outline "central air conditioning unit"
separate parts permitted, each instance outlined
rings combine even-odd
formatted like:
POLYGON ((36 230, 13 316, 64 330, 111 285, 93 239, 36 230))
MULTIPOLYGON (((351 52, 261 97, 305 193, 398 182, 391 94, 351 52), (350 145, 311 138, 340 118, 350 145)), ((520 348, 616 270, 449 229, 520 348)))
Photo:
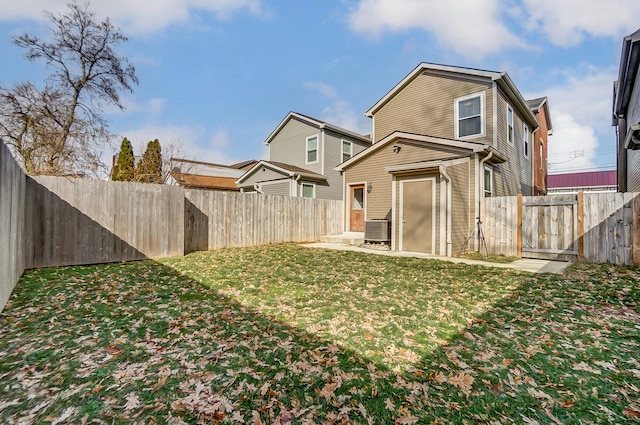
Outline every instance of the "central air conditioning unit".
POLYGON ((390 242, 390 225, 389 220, 385 219, 375 219, 373 220, 365 220, 365 231, 364 238, 365 242, 369 241, 374 242, 390 242))

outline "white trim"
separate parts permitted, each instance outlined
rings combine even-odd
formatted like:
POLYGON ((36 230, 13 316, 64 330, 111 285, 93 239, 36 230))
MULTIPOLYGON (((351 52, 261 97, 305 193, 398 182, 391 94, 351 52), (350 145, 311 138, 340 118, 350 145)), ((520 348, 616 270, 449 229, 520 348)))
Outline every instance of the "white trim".
POLYGON ((433 71, 440 71, 447 74, 457 74, 467 76, 473 76, 486 79, 495 80, 502 78, 506 73, 487 71, 477 69, 465 68, 428 63, 421 63, 397 84, 382 98, 365 113, 365 116, 371 117, 384 105, 415 78, 426 70, 433 71))
POLYGON ((299 197, 305 198, 304 195, 304 187, 305 185, 310 186, 312 187, 313 191, 312 197, 308 199, 315 199, 316 197, 316 184, 314 183, 301 181, 299 185, 300 190, 299 191, 299 197))
POLYGON ((482 194, 483 198, 486 198, 485 175, 485 171, 489 171, 491 188, 490 194, 490 198, 495 196, 493 170, 492 168, 486 165, 483 165, 482 178, 482 194))
POLYGON ((493 114, 493 145, 494 149, 498 149, 498 94, 497 83, 493 80, 492 87, 493 114))
POLYGON ((507 141, 508 145, 513 146, 515 145, 515 118, 513 108, 507 101, 507 141), (511 115, 512 121, 511 119, 512 137, 510 141, 509 139, 509 111, 511 111, 511 115))
POLYGON ((306 137, 305 152, 305 165, 315 164, 320 162, 320 146, 321 144, 319 135, 321 134, 317 133, 313 135, 311 135, 306 137), (316 160, 314 161, 308 161, 310 149, 309 151, 309 141, 314 138, 316 139, 316 160))
MULTIPOLYGON (((372 120, 372 128, 371 139, 371 143, 372 145, 376 143, 375 140, 376 140, 375 137, 375 116, 371 116, 372 120)), ((365 116, 367 116, 366 113, 365 116)))
POLYGON ((325 122, 294 112, 289 112, 286 116, 271 133, 264 142, 268 146, 275 137, 290 120, 290 119, 295 118, 309 125, 317 127, 319 129, 328 128, 340 134, 358 139, 364 142, 368 141, 366 137, 347 129, 325 122))
POLYGON ((325 173, 325 141, 326 137, 324 128, 321 131, 321 151, 320 149, 321 155, 321 172, 320 174, 324 175, 325 173))
POLYGON ((397 189, 396 191, 397 180, 395 175, 392 175, 392 197, 391 224, 392 222, 391 229, 391 250, 394 251, 398 250, 398 241, 396 240, 397 214, 396 210, 397 198, 397 189))
POLYGON ((529 128, 526 123, 523 123, 523 140, 522 138, 523 146, 523 152, 524 158, 529 159, 531 154, 530 149, 531 151, 529 128))
POLYGON ((351 201, 351 186, 364 186, 363 195, 364 209, 363 207, 364 220, 366 220, 367 214, 367 207, 368 203, 367 196, 367 184, 366 180, 361 182, 354 182, 346 184, 345 199, 345 210, 346 224, 345 231, 350 233, 350 223, 351 201))
POLYGON ((442 201, 446 199, 447 191, 443 176, 441 174, 439 175, 440 179, 440 236, 439 255, 446 255, 447 230, 446 219, 447 206, 446 202, 442 201))
MULTIPOLYGON (((480 217, 480 203, 482 198, 480 196, 481 191, 480 187, 479 176, 480 172, 479 171, 481 167, 481 163, 479 155, 475 155, 474 166, 474 171, 475 176, 474 177, 475 182, 474 189, 475 192, 474 209, 473 223, 475 223, 477 217, 480 217)), ((478 247, 477 246, 477 238, 474 238, 474 251, 477 251, 478 247)))
POLYGON ((367 148, 355 155, 349 160, 334 168, 335 171, 344 171, 344 168, 349 166, 355 162, 383 148, 387 145, 400 139, 409 142, 415 142, 440 146, 451 148, 457 148, 467 150, 473 152, 481 152, 486 150, 491 145, 474 142, 469 142, 462 140, 445 139, 436 137, 419 135, 396 131, 380 141, 367 148))
MULTIPOLYGON (((455 138, 462 140, 467 140, 486 136, 486 91, 476 93, 460 97, 454 99, 454 110, 455 138), (460 120, 459 115, 459 106, 460 102, 470 99, 478 98, 476 97, 480 97, 480 112, 481 126, 479 134, 475 134, 464 136, 459 136, 459 124, 460 120)), ((462 119, 470 118, 466 117, 462 119)))
POLYGON ((404 251, 403 242, 403 236, 404 224, 402 218, 404 215, 403 207, 404 183, 423 181, 432 181, 432 232, 431 230, 432 237, 432 241, 431 245, 432 249, 431 254, 435 254, 435 247, 436 203, 436 177, 430 177, 426 178, 422 178, 403 180, 399 180, 400 186, 399 218, 401 218, 399 224, 399 250, 404 251))

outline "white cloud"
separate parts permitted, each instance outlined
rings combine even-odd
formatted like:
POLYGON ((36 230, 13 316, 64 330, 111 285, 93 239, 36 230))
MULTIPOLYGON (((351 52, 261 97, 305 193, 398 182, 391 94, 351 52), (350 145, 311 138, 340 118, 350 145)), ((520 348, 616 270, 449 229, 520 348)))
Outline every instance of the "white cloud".
POLYGON ((638 16, 640 16, 640 0, 617 0, 613 1, 593 0, 523 0, 523 5, 528 16, 527 30, 541 30, 553 44, 560 46, 567 47, 579 44, 585 36, 621 38, 638 28, 638 16))
POLYGON ((332 86, 328 84, 322 82, 316 81, 310 81, 308 82, 304 82, 303 85, 304 88, 315 90, 327 98, 332 99, 337 98, 337 90, 332 86))
POLYGON ((563 82, 538 93, 525 95, 529 98, 548 96, 554 134, 549 138, 549 163, 554 164, 549 170, 550 174, 564 171, 578 171, 596 167, 597 164, 611 163, 615 158, 606 156, 615 150, 614 135, 611 125, 611 108, 612 84, 616 77, 615 68, 601 69, 589 66, 583 66, 576 69, 555 71, 557 79, 563 82))
POLYGON ((332 105, 327 106, 323 109, 321 119, 330 123, 355 132, 364 135, 371 133, 371 124, 369 119, 355 112, 347 102, 342 100, 336 100, 332 105))
POLYGON ((144 113, 157 114, 163 111, 166 103, 167 99, 163 98, 153 98, 146 102, 136 102, 136 100, 129 96, 124 96, 119 99, 125 110, 116 107, 115 105, 107 104, 103 107, 103 112, 107 114, 112 114, 121 115, 133 113, 144 113))
MULTIPOLYGON (((228 136, 224 129, 209 137, 204 129, 185 126, 172 125, 162 126, 149 125, 140 128, 123 131, 120 137, 127 137, 132 143, 135 154, 142 154, 148 142, 157 138, 163 148, 173 145, 179 149, 178 155, 185 158, 215 163, 226 164, 237 163, 247 158, 236 158, 228 153, 227 149, 228 143, 228 136), (210 143, 202 142, 210 139, 210 143)), ((118 140, 116 150, 121 143, 118 140)))
POLYGON ((585 170, 592 171, 596 167, 595 160, 597 156, 598 139, 595 134, 591 126, 578 124, 571 115, 559 112, 553 117, 554 132, 549 142, 548 149, 549 174, 556 174, 566 172, 577 172, 585 170))
MULTIPOLYGON (((208 12, 213 14, 219 19, 228 19, 234 14, 243 10, 256 14, 261 13, 261 0, 116 0, 93 2, 90 7, 101 19, 108 16, 127 33, 152 33, 173 24, 187 22, 195 15, 202 12, 208 12)), ((26 6, 23 2, 12 0, 0 0, 0 19, 31 19, 44 20, 43 10, 55 13, 66 12, 69 0, 30 0, 26 6)))
POLYGON ((443 2, 439 0, 361 0, 349 16, 349 23, 352 30, 359 33, 375 37, 386 31, 398 32, 414 29, 418 29, 432 34, 442 47, 453 50, 462 55, 474 59, 480 59, 486 55, 511 47, 526 48, 526 43, 508 29, 501 18, 501 3, 497 0, 478 1, 474 0, 464 0, 443 2))

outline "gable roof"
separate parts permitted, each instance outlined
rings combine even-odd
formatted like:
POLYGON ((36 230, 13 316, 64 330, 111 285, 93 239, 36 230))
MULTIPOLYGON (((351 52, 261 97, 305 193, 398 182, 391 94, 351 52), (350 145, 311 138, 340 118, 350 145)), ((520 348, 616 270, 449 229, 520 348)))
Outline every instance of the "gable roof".
POLYGON ((614 84, 614 102, 613 107, 614 125, 616 125, 615 118, 626 118, 627 111, 636 80, 640 63, 640 29, 624 38, 623 43, 619 71, 618 79, 614 84))
POLYGON ((546 124, 547 122, 548 133, 550 136, 553 132, 553 129, 548 104, 548 99, 545 95, 544 97, 535 98, 535 99, 526 100, 526 103, 531 111, 536 114, 542 109, 545 116, 546 124))
POLYGON ((176 182, 181 186, 187 188, 203 189, 226 190, 237 191, 239 190, 235 183, 236 177, 207 176, 192 174, 186 174, 178 172, 171 172, 171 175, 176 182))
POLYGON ((293 177, 300 176, 315 180, 326 180, 326 178, 322 175, 296 166, 284 163, 271 161, 261 160, 241 176, 236 182, 237 184, 241 184, 248 178, 263 167, 267 168, 280 173, 287 177, 293 177))
POLYGON ((235 167, 219 164, 206 162, 172 157, 170 160, 171 161, 172 173, 196 175, 214 177, 221 177, 238 178, 245 172, 243 170, 234 168, 235 167))
POLYGON ((396 131, 383 139, 371 146, 355 155, 333 169, 337 171, 342 171, 346 168, 388 145, 400 139, 405 139, 409 141, 414 141, 439 145, 445 147, 469 150, 471 152, 493 151, 496 156, 503 160, 504 158, 495 151, 490 145, 477 142, 456 140, 404 132, 396 131))
POLYGON ((417 77, 426 71, 430 71, 445 74, 454 74, 483 79, 495 82, 515 104, 514 105, 527 120, 529 125, 536 129, 537 121, 519 91, 506 72, 500 72, 478 69, 437 64, 422 62, 366 112, 364 116, 371 117, 417 77))
POLYGON ((339 134, 361 141, 370 144, 372 143, 370 138, 359 134, 350 130, 345 129, 336 125, 299 113, 291 111, 287 115, 274 130, 264 142, 268 146, 274 138, 291 119, 297 119, 307 124, 315 127, 319 129, 328 129, 339 134))

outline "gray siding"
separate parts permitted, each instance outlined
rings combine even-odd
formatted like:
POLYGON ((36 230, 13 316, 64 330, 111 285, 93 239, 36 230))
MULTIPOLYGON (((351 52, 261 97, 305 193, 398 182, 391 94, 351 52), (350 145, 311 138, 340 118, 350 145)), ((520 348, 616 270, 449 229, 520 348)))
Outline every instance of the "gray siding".
MULTIPOLYGON (((636 192, 640 191, 640 151, 633 151, 629 150, 627 153, 627 192, 636 192)), ((632 93, 628 111, 628 117, 625 122, 628 126, 636 124, 640 122, 640 74, 638 74, 632 93)))
POLYGON ((249 186, 253 186, 255 183, 278 180, 290 177, 287 175, 282 173, 263 166, 262 166, 250 176, 242 183, 242 187, 249 186))
MULTIPOLYGON (((447 172, 452 181, 451 198, 451 227, 452 253, 458 253, 462 247, 466 238, 473 227, 475 222, 475 210, 474 206, 475 198, 475 178, 473 174, 473 162, 471 159, 466 163, 448 167, 447 172)), ((473 241, 469 248, 473 249, 473 241)))
MULTIPOLYGON (((270 160, 296 166, 322 175, 326 178, 326 182, 316 182, 316 199, 326 199, 343 200, 343 180, 341 174, 333 169, 342 162, 342 140, 353 142, 353 156, 371 145, 370 144, 336 133, 330 130, 322 130, 292 117, 273 139, 270 144, 270 160), (306 138, 318 134, 318 163, 306 164, 306 138)), ((251 184, 267 180, 269 175, 259 171, 246 181, 251 184)), ((298 197, 301 193, 300 184, 298 184, 298 197)))
POLYGON ((640 150, 628 150, 627 153, 628 162, 627 165, 627 192, 640 192, 640 150))
POLYGON ((290 196, 290 184, 289 180, 283 182, 279 183, 266 184, 261 186, 262 192, 266 195, 279 195, 290 196))
POLYGON ((529 158, 524 158, 523 135, 523 118, 512 105, 514 116, 514 145, 508 144, 507 127, 507 107, 508 103, 504 94, 498 88, 497 103, 497 150, 508 159, 506 163, 493 165, 494 175, 494 196, 514 196, 520 193, 527 197, 532 195, 532 184, 533 180, 532 173, 533 137, 529 127, 529 158))
POLYGON ((320 129, 303 122, 295 118, 291 118, 275 137, 274 137, 269 146, 269 160, 294 165, 319 174, 322 174, 321 160, 314 164, 306 164, 306 137, 318 134, 318 158, 321 159, 323 154, 320 133, 320 129))

